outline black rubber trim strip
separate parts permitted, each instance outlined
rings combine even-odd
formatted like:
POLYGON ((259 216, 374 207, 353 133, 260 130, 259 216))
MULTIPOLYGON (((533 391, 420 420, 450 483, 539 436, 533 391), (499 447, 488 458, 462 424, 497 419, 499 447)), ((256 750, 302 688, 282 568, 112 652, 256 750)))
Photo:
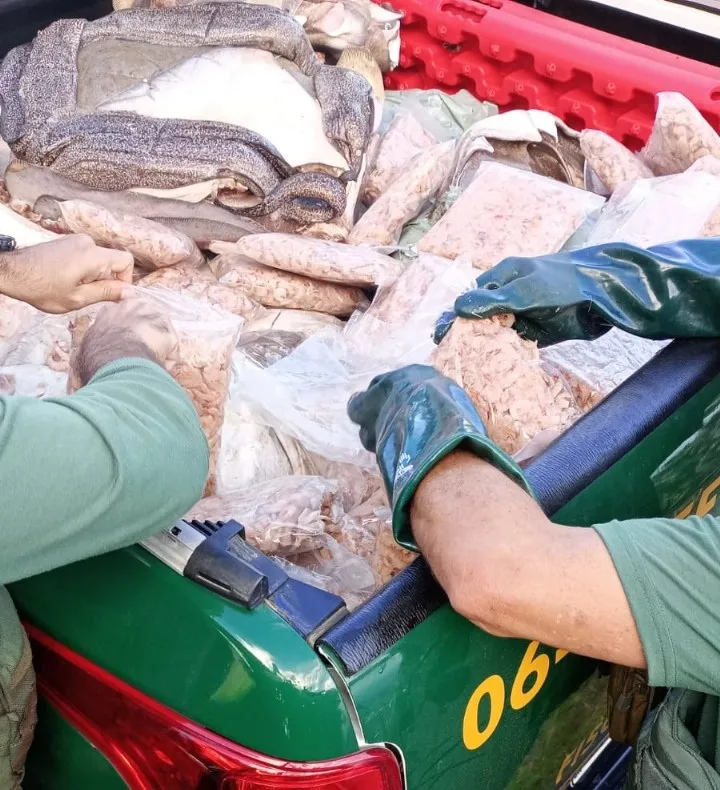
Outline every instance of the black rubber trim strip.
MULTIPOLYGON (((549 515, 555 513, 641 441, 716 376, 720 373, 720 340, 674 341, 530 463, 525 470, 540 504, 549 515)), ((337 624, 319 641, 337 654, 347 676, 352 676, 384 652, 447 601, 445 594, 433 577, 425 560, 419 558, 367 602, 337 624)))

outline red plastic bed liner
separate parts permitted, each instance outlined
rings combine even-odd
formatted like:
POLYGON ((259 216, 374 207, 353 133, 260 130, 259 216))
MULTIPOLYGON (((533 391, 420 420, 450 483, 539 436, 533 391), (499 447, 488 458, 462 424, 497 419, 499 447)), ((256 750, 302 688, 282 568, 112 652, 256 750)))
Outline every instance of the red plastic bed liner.
POLYGON ((392 7, 404 13, 400 67, 386 78, 391 89, 438 88, 452 92, 465 88, 480 99, 491 101, 505 110, 517 108, 550 110, 575 129, 590 127, 605 131, 637 150, 650 133, 655 109, 655 94, 660 91, 680 91, 692 101, 716 129, 720 129, 720 69, 547 14, 507 0, 392 0, 392 7))

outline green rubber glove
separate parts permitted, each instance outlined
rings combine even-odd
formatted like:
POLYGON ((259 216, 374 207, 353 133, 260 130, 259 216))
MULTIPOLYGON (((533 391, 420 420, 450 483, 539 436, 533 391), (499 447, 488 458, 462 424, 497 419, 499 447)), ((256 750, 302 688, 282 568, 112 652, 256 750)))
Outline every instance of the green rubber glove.
POLYGON ((453 312, 444 315, 437 324, 435 338, 438 343, 450 327, 455 317, 484 318, 503 313, 513 313, 516 319, 514 327, 522 336, 545 346, 569 339, 595 339, 614 326, 632 334, 653 339, 718 337, 720 332, 720 238, 690 240, 652 247, 646 250, 622 243, 602 245, 568 253, 530 258, 509 257, 477 279, 475 288, 463 294, 456 300, 453 312))
POLYGON ((493 464, 530 492, 529 486, 518 464, 489 439, 484 424, 464 390, 429 366, 413 365, 374 378, 365 392, 355 395, 350 399, 348 410, 351 420, 360 426, 360 438, 365 448, 376 454, 392 510, 392 522, 395 539, 404 547, 417 551, 409 518, 410 503, 420 483, 433 467, 454 450, 460 447, 481 457, 493 464))

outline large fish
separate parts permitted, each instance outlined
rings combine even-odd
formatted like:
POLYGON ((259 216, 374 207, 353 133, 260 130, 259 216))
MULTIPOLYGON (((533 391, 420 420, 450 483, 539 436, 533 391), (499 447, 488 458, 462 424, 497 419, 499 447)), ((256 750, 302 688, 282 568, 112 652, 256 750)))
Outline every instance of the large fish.
MULTIPOLYGON (((88 186, 106 190, 137 188, 168 189, 219 179, 230 179, 260 199, 252 214, 269 213, 280 202, 279 211, 311 223, 341 215, 345 207, 332 173, 299 173, 270 139, 246 126, 195 117, 207 113, 185 112, 192 117, 150 117, 100 106, 92 109, 77 101, 90 102, 87 86, 98 75, 87 63, 97 62, 102 42, 111 42, 117 54, 117 42, 153 45, 165 54, 163 65, 178 69, 183 47, 202 51, 244 47, 262 51, 289 63, 300 76, 297 84, 306 83, 318 94, 322 127, 336 153, 356 159, 368 141, 373 123, 372 88, 356 72, 320 65, 301 26, 284 11, 267 6, 218 2, 167 10, 129 9, 93 22, 61 19, 39 34, 32 44, 12 49, 0 67, 0 132, 20 159, 46 166, 88 186), (87 47, 93 47, 94 60, 83 59, 87 47), (316 90, 331 81, 334 91, 316 90), (364 89, 368 100, 356 103, 364 89), (339 72, 326 78, 326 70, 339 72)), ((109 93, 103 103, 117 99, 118 80, 103 82, 109 93)), ((143 61, 139 58, 130 76, 142 83, 143 61)), ((93 100, 102 99, 102 91, 94 90, 93 100)), ((222 103, 223 91, 212 94, 222 103)), ((294 119, 287 123, 288 130, 295 128, 294 119)), ((288 146, 286 129, 282 143, 288 146)), ((146 72, 155 61, 144 64, 146 72)))

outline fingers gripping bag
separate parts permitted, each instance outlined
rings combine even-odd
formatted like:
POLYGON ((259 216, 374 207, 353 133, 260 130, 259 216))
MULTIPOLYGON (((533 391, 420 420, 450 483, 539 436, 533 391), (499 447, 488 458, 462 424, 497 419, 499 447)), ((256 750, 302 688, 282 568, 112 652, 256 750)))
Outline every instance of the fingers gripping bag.
POLYGON ((466 390, 486 426, 489 437, 508 453, 513 454, 519 451, 538 434, 548 430, 563 431, 582 415, 566 383, 543 370, 536 344, 521 338, 512 328, 513 316, 503 315, 481 320, 458 318, 433 355, 433 366, 466 390))
POLYGON ((557 252, 590 214, 605 202, 602 197, 543 176, 492 162, 482 162, 472 182, 446 213, 422 238, 416 248, 450 259, 466 255, 477 269, 487 270, 509 256, 534 256, 557 252))
MULTIPOLYGON (((146 299, 170 318, 179 340, 178 347, 166 364, 168 371, 185 390, 196 408, 209 445, 210 455, 210 469, 204 495, 214 494, 216 486, 216 468, 220 447, 225 408, 230 386, 232 356, 242 325, 242 319, 191 297, 160 288, 137 289, 138 298, 146 299)), ((71 323, 70 392, 79 388, 79 382, 74 365, 77 350, 99 309, 95 308, 84 312, 71 323)))
POLYGON ((203 499, 195 505, 187 515, 187 519, 218 521, 236 520, 245 526, 247 539, 258 550, 271 555, 292 556, 323 547, 328 525, 338 522, 344 514, 337 482, 319 477, 295 475, 269 480, 242 490, 203 499))

